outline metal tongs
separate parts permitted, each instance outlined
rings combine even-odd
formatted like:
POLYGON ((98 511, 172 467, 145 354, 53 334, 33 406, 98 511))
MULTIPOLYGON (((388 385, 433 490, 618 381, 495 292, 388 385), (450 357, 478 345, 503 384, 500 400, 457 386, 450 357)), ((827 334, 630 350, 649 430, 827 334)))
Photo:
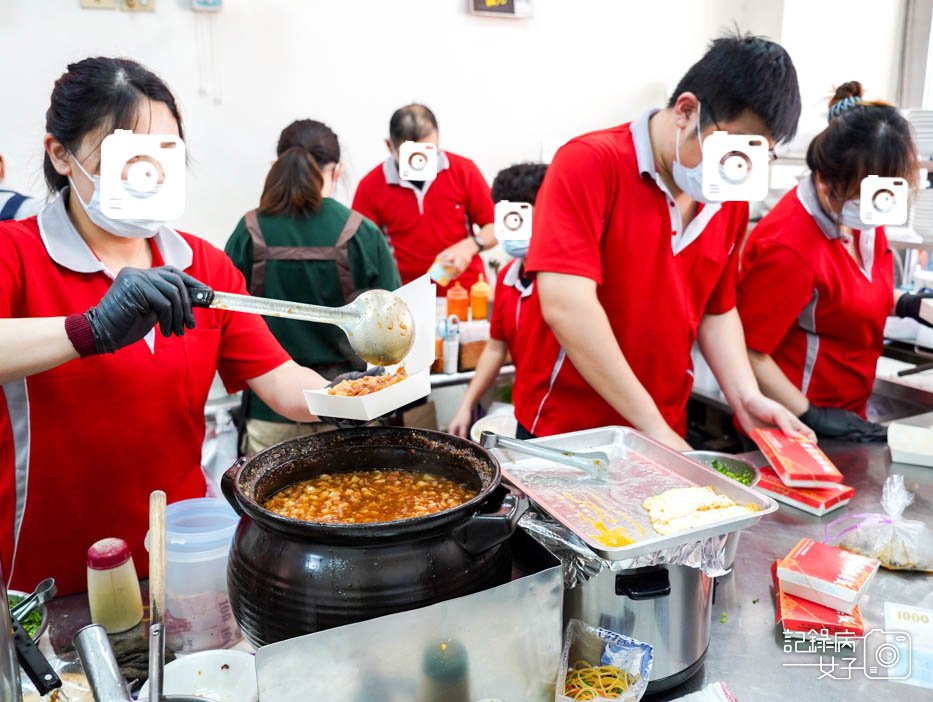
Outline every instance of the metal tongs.
POLYGON ((335 325, 344 331, 354 352, 362 359, 376 366, 388 366, 402 361, 410 350, 414 340, 414 322, 410 308, 399 296, 384 290, 370 290, 362 293, 352 302, 342 307, 336 308, 214 291, 209 288, 199 288, 191 292, 192 304, 197 307, 205 307, 335 325))
POLYGON ((502 436, 493 432, 484 431, 481 436, 481 445, 487 449, 503 448, 582 470, 590 477, 597 480, 606 480, 608 476, 609 457, 606 453, 594 451, 588 452, 573 452, 561 449, 548 448, 530 442, 502 436))
POLYGON ((10 608, 11 617, 21 620, 30 614, 33 610, 46 604, 57 595, 57 588, 54 578, 47 578, 39 583, 32 593, 10 608))

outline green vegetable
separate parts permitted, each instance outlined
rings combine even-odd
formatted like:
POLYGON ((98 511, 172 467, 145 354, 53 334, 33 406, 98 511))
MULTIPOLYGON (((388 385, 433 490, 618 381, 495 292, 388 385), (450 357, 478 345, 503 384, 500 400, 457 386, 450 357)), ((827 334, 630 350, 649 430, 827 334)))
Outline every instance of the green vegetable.
MULTIPOLYGON (((32 611, 20 622, 28 635, 33 639, 40 628, 42 621, 42 612, 37 608, 32 611)), ((8 602, 11 609, 17 604, 23 600, 24 596, 14 595, 10 595, 8 602)))
POLYGON ((719 623, 722 624, 726 623, 727 619, 727 614, 723 611, 720 618, 719 623))
POLYGON ((735 471, 724 463, 717 459, 713 459, 710 464, 712 468, 724 475, 744 485, 751 485, 752 479, 752 473, 745 471, 735 471))

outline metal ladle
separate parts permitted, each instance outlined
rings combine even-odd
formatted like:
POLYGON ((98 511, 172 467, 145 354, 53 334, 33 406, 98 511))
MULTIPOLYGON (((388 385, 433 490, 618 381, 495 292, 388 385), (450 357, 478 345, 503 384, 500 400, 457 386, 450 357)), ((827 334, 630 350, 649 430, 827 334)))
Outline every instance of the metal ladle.
POLYGON ((345 332, 353 351, 364 360, 376 366, 387 366, 400 362, 408 354, 414 339, 414 321, 408 305, 396 295, 384 290, 370 290, 362 293, 352 302, 340 308, 335 308, 214 291, 208 288, 199 288, 191 292, 192 304, 197 307, 204 307, 336 325, 345 332))

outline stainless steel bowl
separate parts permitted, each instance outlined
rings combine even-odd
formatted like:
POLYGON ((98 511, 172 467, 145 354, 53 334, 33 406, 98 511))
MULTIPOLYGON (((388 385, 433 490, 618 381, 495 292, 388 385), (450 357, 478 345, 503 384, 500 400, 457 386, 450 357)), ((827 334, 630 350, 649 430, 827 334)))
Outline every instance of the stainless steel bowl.
POLYGON ((760 473, 759 469, 747 462, 731 454, 712 451, 688 451, 683 454, 715 470, 712 464, 714 460, 723 464, 731 471, 737 474, 747 474, 751 476, 751 481, 748 486, 754 487, 758 482, 760 478, 760 473))
MULTIPOLYGON (((760 472, 758 468, 731 454, 712 451, 690 451, 683 454, 688 457, 715 470, 711 462, 715 460, 723 464, 731 471, 737 474, 747 474, 751 476, 750 487, 754 487, 760 479, 760 472)), ((737 552, 741 532, 737 532, 726 534, 724 549, 724 566, 727 570, 732 568, 737 552)))
MULTIPOLYGON (((38 642, 42 635, 48 629, 48 611, 46 605, 41 605, 37 608, 41 615, 41 620, 39 628, 33 637, 34 642, 38 642)), ((18 601, 30 595, 30 593, 14 590, 9 590, 7 595, 11 598, 16 597, 20 599, 18 601)))

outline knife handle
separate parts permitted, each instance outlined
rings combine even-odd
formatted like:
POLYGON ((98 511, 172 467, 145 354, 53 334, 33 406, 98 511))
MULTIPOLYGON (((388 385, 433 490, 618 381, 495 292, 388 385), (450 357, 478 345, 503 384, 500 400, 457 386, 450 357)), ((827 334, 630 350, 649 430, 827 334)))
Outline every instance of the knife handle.
POLYGON ((213 302, 215 293, 211 288, 205 287, 200 287, 189 291, 192 305, 194 307, 200 307, 209 308, 213 302))
POLYGON ((22 626, 18 619, 12 618, 14 641, 18 662, 36 688, 40 696, 44 696, 56 689, 61 688, 62 684, 61 680, 29 635, 22 626))

